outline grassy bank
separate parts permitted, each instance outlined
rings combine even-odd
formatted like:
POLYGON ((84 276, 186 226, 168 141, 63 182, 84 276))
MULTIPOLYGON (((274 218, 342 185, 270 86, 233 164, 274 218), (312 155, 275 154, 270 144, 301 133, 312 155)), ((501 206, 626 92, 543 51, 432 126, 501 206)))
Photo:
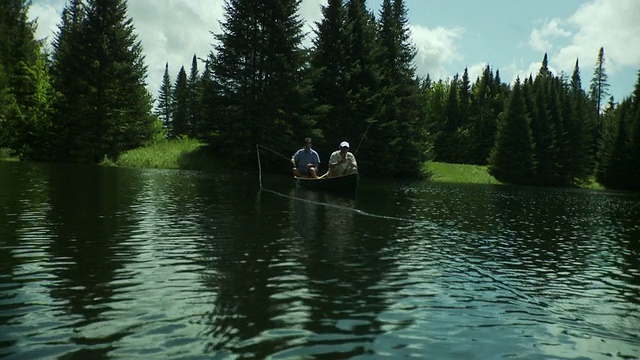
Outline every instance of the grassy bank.
MULTIPOLYGON (((214 171, 222 167, 229 168, 220 160, 207 153, 205 146, 197 140, 184 138, 175 140, 164 140, 150 146, 136 149, 125 152, 115 161, 105 159, 101 165, 140 168, 157 168, 214 171)), ((426 162, 423 170, 430 175, 429 180, 434 182, 457 183, 493 184, 501 184, 487 172, 487 166, 460 164, 453 164, 434 162, 426 162)), ((604 188, 592 179, 581 187, 583 188, 592 189, 602 189, 604 188)))
POLYGON ((499 184, 499 182, 487 172, 487 166, 460 164, 453 164, 433 162, 427 162, 425 165, 425 170, 431 175, 430 180, 436 182, 461 183, 495 184, 499 184))
POLYGON ((0 148, 0 160, 5 161, 17 161, 20 159, 16 157, 11 155, 11 153, 10 149, 4 148, 0 148))
POLYGON ((151 168, 174 169, 197 170, 213 170, 220 166, 220 161, 207 154, 205 146, 197 140, 183 138, 174 140, 163 140, 152 145, 145 147, 131 150, 121 154, 117 160, 106 159, 100 164, 106 166, 114 166, 138 168, 151 168))

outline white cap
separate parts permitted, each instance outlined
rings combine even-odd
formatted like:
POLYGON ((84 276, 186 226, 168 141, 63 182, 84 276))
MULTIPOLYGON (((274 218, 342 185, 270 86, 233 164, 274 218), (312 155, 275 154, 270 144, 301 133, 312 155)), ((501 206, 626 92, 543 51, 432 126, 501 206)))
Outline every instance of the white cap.
POLYGON ((345 147, 349 148, 349 143, 345 141, 344 141, 340 143, 340 148, 345 147))

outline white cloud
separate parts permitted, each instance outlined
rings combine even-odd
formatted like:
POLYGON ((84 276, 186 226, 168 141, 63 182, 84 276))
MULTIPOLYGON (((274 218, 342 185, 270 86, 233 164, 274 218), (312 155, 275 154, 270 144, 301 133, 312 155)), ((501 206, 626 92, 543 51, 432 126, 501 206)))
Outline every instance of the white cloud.
POLYGON ((541 29, 534 28, 530 36, 529 45, 535 50, 541 52, 548 52, 552 50, 553 46, 553 40, 559 37, 568 37, 572 34, 568 31, 564 30, 560 27, 562 22, 560 19, 553 19, 543 24, 541 29))
POLYGON ((439 27, 432 29, 422 26, 414 25, 410 27, 412 41, 416 47, 417 54, 414 60, 417 70, 417 75, 422 76, 429 74, 432 79, 437 79, 444 78, 448 76, 445 65, 464 60, 463 56, 459 51, 456 42, 464 34, 465 30, 461 28, 449 28, 439 27))
MULTIPOLYGON (((571 72, 577 58, 582 71, 593 68, 600 48, 604 46, 605 54, 605 68, 610 75, 629 67, 635 68, 640 65, 640 23, 637 18, 640 14, 640 1, 634 0, 594 0, 581 5, 575 13, 566 20, 566 24, 572 28, 570 42, 566 45, 560 48, 554 54, 550 54, 550 61, 556 64, 562 71, 571 72)), ((544 26, 552 26, 550 22, 544 26)))

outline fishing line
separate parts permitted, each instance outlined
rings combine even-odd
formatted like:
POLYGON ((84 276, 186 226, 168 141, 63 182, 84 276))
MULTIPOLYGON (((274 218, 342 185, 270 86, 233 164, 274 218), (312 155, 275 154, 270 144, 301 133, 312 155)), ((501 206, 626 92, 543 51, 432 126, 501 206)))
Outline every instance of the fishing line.
POLYGON ((396 217, 369 213, 361 210, 349 207, 311 200, 301 198, 281 193, 273 190, 261 188, 260 190, 280 196, 286 198, 303 202, 342 210, 350 211, 364 216, 389 220, 406 221, 406 222, 419 223, 414 219, 396 217))
POLYGON ((288 161, 291 160, 278 152, 265 146, 259 145, 261 144, 256 144, 256 148, 257 156, 259 171, 259 183, 260 189, 263 189, 262 184, 262 172, 260 156, 260 148, 262 148, 266 150, 268 150, 277 155, 288 161))

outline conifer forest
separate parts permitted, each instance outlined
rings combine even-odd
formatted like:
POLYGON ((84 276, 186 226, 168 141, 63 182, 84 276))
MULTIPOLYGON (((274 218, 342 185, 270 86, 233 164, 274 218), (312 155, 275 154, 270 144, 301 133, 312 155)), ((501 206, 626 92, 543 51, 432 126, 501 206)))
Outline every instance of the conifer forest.
POLYGON ((172 74, 167 63, 159 93, 151 95, 146 85, 147 69, 141 41, 137 38, 134 20, 128 16, 127 0, 68 0, 49 48, 35 38, 36 22, 28 20, 29 0, 0 1, 0 146, 23 160, 96 164, 106 158, 114 159, 127 150, 143 147, 161 139, 187 137, 200 140, 212 155, 232 159, 239 167, 254 168, 256 143, 288 156, 301 146, 304 137, 311 137, 324 160, 342 139, 350 141, 361 169, 372 177, 419 178, 425 161, 486 165, 490 174, 503 183, 542 186, 578 186, 592 179, 610 189, 640 191, 640 70, 632 93, 617 103, 609 96, 604 47, 595 55, 596 65, 584 82, 578 58, 572 74, 554 74, 549 70, 547 54, 542 54, 539 72, 509 83, 501 79, 499 70, 487 65, 479 78, 471 79, 466 68, 447 80, 417 76, 413 62, 417 50, 411 42, 406 7, 403 0, 385 0, 375 13, 367 9, 365 0, 330 0, 323 6, 321 20, 315 23, 312 46, 303 46, 305 24, 298 13, 301 0, 226 0, 220 33, 202 33, 213 38, 209 54, 194 54, 192 63, 172 74))

